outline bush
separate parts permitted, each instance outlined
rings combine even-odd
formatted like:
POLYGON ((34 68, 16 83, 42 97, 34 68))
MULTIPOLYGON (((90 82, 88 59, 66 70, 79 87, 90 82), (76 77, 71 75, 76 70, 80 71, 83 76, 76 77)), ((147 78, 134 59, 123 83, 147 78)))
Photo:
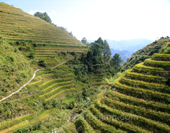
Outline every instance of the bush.
POLYGON ((40 60, 38 63, 39 66, 46 67, 47 65, 47 64, 44 60, 40 60))

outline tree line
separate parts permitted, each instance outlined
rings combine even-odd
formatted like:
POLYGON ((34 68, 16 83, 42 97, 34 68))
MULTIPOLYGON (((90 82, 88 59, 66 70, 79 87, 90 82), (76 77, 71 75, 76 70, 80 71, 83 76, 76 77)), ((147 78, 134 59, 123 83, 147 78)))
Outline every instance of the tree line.
MULTIPOLYGON (((116 53, 112 58, 111 56, 111 52, 110 47, 107 41, 102 39, 100 36, 97 40, 89 44, 89 51, 86 53, 88 54, 82 53, 79 59, 75 57, 74 62, 75 63, 80 65, 76 65, 74 69, 75 70, 75 74, 77 75, 79 79, 78 80, 85 82, 89 79, 87 79, 89 73, 93 73, 102 75, 108 75, 112 76, 119 71, 120 65, 120 64, 122 61, 120 55, 116 53)), ((87 44, 87 43, 83 37, 84 42, 87 44)))

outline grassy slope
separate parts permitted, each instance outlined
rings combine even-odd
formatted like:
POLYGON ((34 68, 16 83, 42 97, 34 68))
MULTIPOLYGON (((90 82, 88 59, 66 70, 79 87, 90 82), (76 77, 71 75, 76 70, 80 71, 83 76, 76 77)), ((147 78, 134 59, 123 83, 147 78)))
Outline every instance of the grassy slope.
MULTIPOLYGON (((34 70, 38 68, 37 63, 40 60, 44 60, 49 63, 49 67, 56 65, 66 60, 72 59, 74 57, 68 52, 85 52, 89 49, 87 47, 75 38, 70 35, 66 32, 53 25, 46 22, 45 21, 24 12, 20 9, 14 7, 0 2, 0 50, 0 74, 1 72, 0 81, 0 99, 19 89, 19 87, 28 81, 32 76, 34 70), (31 53, 35 55, 35 59, 31 59, 27 57, 31 53), (15 81, 20 81, 19 84, 15 81)), ((47 111, 46 115, 41 117, 40 113, 43 113, 42 104, 45 100, 53 98, 57 98, 58 100, 58 95, 60 95, 59 99, 64 98, 67 94, 67 92, 75 92, 74 79, 73 75, 66 75, 72 72, 68 68, 62 73, 62 69, 64 66, 61 68, 57 68, 57 70, 59 77, 55 77, 51 71, 39 72, 38 76, 32 81, 32 83, 21 90, 21 92, 0 103, 0 122, 4 121, 4 118, 10 119, 17 116, 20 121, 16 123, 10 121, 12 124, 4 128, 2 132, 10 132, 17 129, 21 127, 27 126, 31 124, 35 124, 41 121, 45 122, 44 117, 49 118, 51 114, 47 111), (40 117, 37 121, 33 119, 32 114, 40 115, 40 117), (31 114, 31 117, 25 118, 19 117, 27 114, 31 114), (46 93, 47 87, 49 94, 41 98, 40 96, 46 93), (72 79, 65 79, 62 76, 70 77, 72 79), (55 82, 50 82, 51 80, 55 80, 55 82), (55 86, 51 86, 55 84, 55 86), (65 82, 67 85, 66 87, 65 82)), ((51 124, 57 123, 55 119, 51 124)), ((3 124, 0 124, 1 129, 3 124)), ((57 128, 60 125, 56 124, 57 128)), ((48 126, 48 120, 47 122, 47 128, 48 126)), ((52 125, 50 128, 54 128, 52 125)), ((65 110, 62 111, 66 112, 65 110)))
POLYGON ((13 6, 2 3, 0 3, 0 15, 1 19, 0 23, 0 30, 1 28, 0 36, 4 38, 31 40, 39 44, 45 44, 64 45, 71 45, 75 46, 76 45, 81 46, 79 45, 84 46, 81 42, 74 38, 66 32, 58 28, 51 24, 50 24, 43 20, 37 17, 35 17, 29 14, 24 12, 20 9, 13 7, 13 6))
POLYGON ((29 79, 33 75, 33 70, 37 69, 36 63, 40 60, 46 61, 48 67, 56 65, 66 60, 72 59, 74 57, 66 52, 85 52, 89 49, 87 47, 75 38, 70 35, 66 32, 51 24, 37 17, 35 17, 21 10, 10 5, 4 3, 0 3, 0 38, 3 37, 0 41, 0 46, 1 50, 0 55, 0 65, 1 63, 0 71, 2 76, 0 76, 0 99, 8 95, 17 89, 29 79), (35 58, 34 60, 26 57, 32 54, 35 58), (15 81, 18 80, 19 84, 15 81))
POLYGON ((170 55, 169 44, 163 46, 163 49, 159 52, 162 54, 154 54, 150 60, 150 63, 146 62, 136 65, 133 69, 129 70, 119 78, 116 81, 114 87, 117 91, 109 91, 105 93, 101 93, 96 103, 92 106, 90 108, 86 113, 82 114, 82 117, 75 123, 78 129, 83 132, 93 131, 94 132, 98 132, 95 130, 99 130, 102 132, 142 132, 147 133, 152 132, 156 133, 165 132, 170 132, 170 105, 169 107, 170 100, 170 96, 169 91, 170 87, 163 81, 167 80, 170 75, 170 70, 169 72, 170 64, 170 58, 169 60, 170 55), (166 64, 166 68, 164 63, 161 62, 162 57, 166 64))
POLYGON ((19 87, 28 81, 33 74, 33 69, 30 64, 30 60, 29 60, 17 49, 9 44, 8 43, 5 39, 0 39, 0 74, 1 72, 0 81, 0 99, 8 95, 17 89, 19 89, 19 87))
MULTIPOLYGON (((72 51, 79 52, 86 52, 88 49, 85 45, 72 36, 66 32, 55 26, 39 18, 26 13, 20 9, 14 7, 10 5, 4 4, 6 3, 0 3, 0 19, 1 17, 0 24, 0 37, 7 38, 7 39, 12 41, 13 42, 23 42, 24 40, 28 40, 32 42, 32 44, 36 44, 34 49, 34 53, 37 60, 44 60, 50 65, 48 66, 52 66, 63 61, 63 55, 58 55, 57 52, 74 52, 72 51)), ((69 59, 68 55, 67 57, 66 55, 65 59, 69 59)))

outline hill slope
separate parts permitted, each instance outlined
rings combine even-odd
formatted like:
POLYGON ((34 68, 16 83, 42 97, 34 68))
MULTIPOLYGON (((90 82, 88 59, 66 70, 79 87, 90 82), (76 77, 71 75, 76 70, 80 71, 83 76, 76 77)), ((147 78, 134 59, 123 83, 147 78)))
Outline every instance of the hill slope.
POLYGON ((137 65, 131 69, 126 71, 121 77, 117 79, 114 86, 115 88, 105 93, 101 93, 96 103, 92 106, 91 106, 89 110, 85 112, 79 120, 75 124, 78 130, 84 132, 99 132, 99 130, 102 132, 110 132, 108 133, 117 132, 140 132, 149 133, 153 132, 155 133, 166 132, 170 132, 170 85, 170 80, 168 80, 170 76, 170 43, 166 43, 168 44, 162 49, 161 53, 155 53, 152 57, 152 59, 146 59, 144 62, 137 65))
POLYGON ((137 64, 144 61, 146 59, 151 58, 154 53, 159 53, 163 46, 169 41, 170 41, 170 39, 161 39, 159 40, 158 40, 150 44, 134 53, 122 66, 121 71, 123 71, 127 69, 131 68, 137 64))
POLYGON ((1 31, 0 36, 4 38, 31 40, 38 44, 45 44, 64 45, 71 45, 75 46, 76 45, 81 46, 79 45, 84 46, 81 42, 74 38, 66 32, 43 20, 37 17, 36 17, 24 12, 20 9, 13 7, 13 6, 2 3, 0 3, 0 15, 1 19, 0 23, 0 29, 1 31))
POLYGON ((57 55, 57 52, 86 52, 88 49, 85 45, 72 36, 66 32, 55 26, 43 20, 38 17, 36 17, 24 12, 20 9, 14 7, 10 5, 4 3, 0 3, 0 37, 5 38, 19 45, 26 41, 26 40, 30 42, 34 47, 34 52, 33 53, 37 60, 44 60, 51 65, 51 66, 61 62, 60 60, 59 62, 58 56, 62 56, 63 58, 63 55, 57 55))
POLYGON ((20 86, 29 80, 30 76, 32 76, 33 72, 33 68, 31 66, 31 62, 23 55, 21 51, 20 51, 16 48, 12 46, 4 39, 0 39, 0 74, 1 72, 0 81, 0 99, 1 99, 5 96, 9 95, 12 92, 19 88, 19 86, 20 86))

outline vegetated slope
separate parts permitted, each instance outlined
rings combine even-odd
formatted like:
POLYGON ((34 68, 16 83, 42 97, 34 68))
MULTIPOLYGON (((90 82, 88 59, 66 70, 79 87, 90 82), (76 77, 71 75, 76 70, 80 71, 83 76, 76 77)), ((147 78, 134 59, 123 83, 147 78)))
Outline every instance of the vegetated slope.
POLYGON ((0 37, 6 38, 9 39, 14 42, 15 40, 18 44, 26 40, 27 40, 31 41, 33 45, 34 43, 35 51, 34 56, 39 60, 44 60, 50 63, 52 67, 58 61, 59 62, 56 58, 59 56, 64 56, 62 55, 57 55, 56 52, 86 52, 88 49, 85 45, 72 36, 66 32, 55 26, 43 20, 38 17, 33 16, 27 13, 26 13, 20 9, 14 7, 10 5, 4 3, 0 3, 0 37))
POLYGON ((29 80, 29 79, 33 74, 33 69, 32 69, 30 60, 29 60, 16 48, 12 46, 4 39, 0 39, 0 77, 0 99, 1 99, 6 96, 7 96, 18 89, 20 89, 18 88, 29 80))
POLYGON ((166 42, 170 40, 168 39, 159 39, 161 40, 157 40, 143 48, 144 49, 141 49, 134 53, 122 66, 121 71, 125 71, 127 69, 131 68, 137 64, 144 61, 145 59, 150 58, 151 58, 154 53, 159 53, 159 52, 166 42))
MULTIPOLYGON (((99 76, 95 75, 90 78, 93 82, 88 84, 75 80, 75 76, 71 68, 69 63, 68 67, 66 64, 60 66, 54 69, 46 70, 37 72, 37 76, 35 78, 31 83, 21 90, 21 92, 0 103, 0 123, 0 133, 21 131, 24 132, 29 132, 37 130, 49 132, 54 129, 59 130, 57 129, 67 122, 73 107, 76 106, 74 99, 75 96, 82 93, 82 88, 89 85, 91 86, 87 90, 91 95, 96 100, 95 96, 97 90, 95 89, 96 85, 101 84, 99 76), (61 115, 64 113, 66 115, 61 115)), ((73 128, 72 126, 69 128, 73 128)), ((77 109, 81 110, 80 108, 77 109)))
POLYGON ((31 15, 24 12, 20 9, 13 7, 13 6, 2 3, 0 3, 0 15, 1 19, 0 24, 1 22, 0 29, 1 31, 0 36, 4 38, 18 39, 31 40, 39 44, 46 44, 63 45, 84 46, 82 43, 67 33, 51 24, 37 17, 31 15))
MULTIPOLYGON (((61 100, 56 100, 57 96, 64 97, 65 97, 68 92, 76 92, 75 85, 74 75, 66 65, 63 65, 51 70, 46 70, 37 72, 37 75, 35 79, 28 85, 24 88, 22 89, 20 93, 16 94, 5 101, 0 102, 0 122, 4 122, 0 124, 0 133, 3 132, 14 131, 20 128, 26 127, 31 128, 30 125, 36 125, 42 120, 44 125, 48 123, 53 123, 56 127, 61 126, 62 122, 63 121, 67 121, 68 118, 62 118, 62 116, 56 116, 57 114, 61 112, 65 113, 68 111, 70 112, 71 110, 60 110, 63 108, 67 108, 69 107, 69 103, 64 103, 63 104, 61 100), (61 121, 57 121, 59 117, 61 117, 61 121), (48 120, 52 117, 54 118, 50 120, 51 121, 48 120), (16 118, 13 121, 12 118, 16 118), (6 122, 7 119, 12 119, 7 121, 6 122), (25 124, 23 123, 26 122, 25 124)), ((51 126, 47 129, 49 129, 53 128, 53 126, 51 126)), ((69 114, 66 116, 69 117, 69 114)))
POLYGON ((1 77, 0 99, 8 95, 17 89, 23 84, 27 82, 31 77, 33 73, 33 68, 37 70, 37 64, 44 66, 51 67, 56 65, 60 63, 73 58, 74 52, 85 52, 89 49, 87 47, 75 38, 66 32, 51 24, 39 18, 26 13, 21 10, 10 5, 4 3, 0 3, 0 28, 1 48, 1 61, 0 59, 1 65, 0 70, 2 73, 1 77))
POLYGON ((162 49, 160 53, 153 54, 152 59, 146 59, 144 62, 134 66, 133 68, 126 71, 121 77, 117 79, 114 85, 114 89, 111 90, 105 93, 101 93, 96 103, 92 106, 91 106, 89 110, 85 112, 79 120, 77 120, 75 124, 77 129, 81 132, 98 132, 99 129, 102 132, 142 132, 147 133, 151 132, 158 133, 162 132, 166 133, 170 132, 170 71, 170 43, 167 43, 162 49))

